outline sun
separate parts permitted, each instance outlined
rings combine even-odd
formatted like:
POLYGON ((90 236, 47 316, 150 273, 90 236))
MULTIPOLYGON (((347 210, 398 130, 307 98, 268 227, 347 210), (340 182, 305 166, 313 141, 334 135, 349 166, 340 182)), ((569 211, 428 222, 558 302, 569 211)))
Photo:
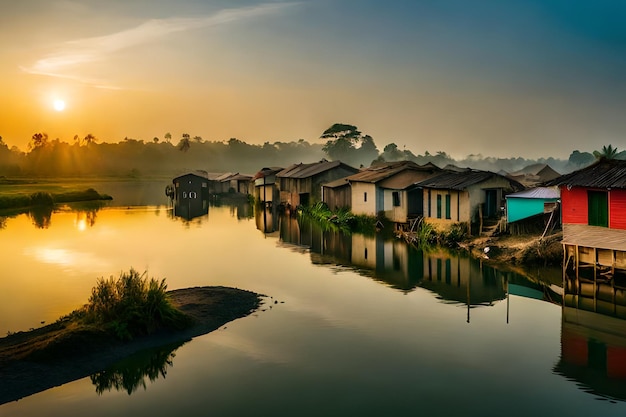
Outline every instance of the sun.
POLYGON ((66 106, 65 101, 61 99, 55 99, 53 102, 53 107, 56 111, 60 112, 64 110, 66 106))

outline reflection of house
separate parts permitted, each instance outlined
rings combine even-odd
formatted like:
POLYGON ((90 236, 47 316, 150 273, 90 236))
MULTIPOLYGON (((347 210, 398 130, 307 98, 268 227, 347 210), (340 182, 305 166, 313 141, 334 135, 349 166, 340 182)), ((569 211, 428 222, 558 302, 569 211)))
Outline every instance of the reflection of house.
POLYGON ((439 294, 445 300, 463 303, 469 306, 492 305, 494 301, 503 300, 506 296, 503 281, 495 269, 481 264, 480 260, 467 256, 461 256, 453 255, 445 251, 428 253, 424 255, 423 278, 421 286, 439 294))
POLYGON ((626 270, 626 161, 602 159, 587 167, 555 179, 548 184, 560 187, 563 230, 563 242, 566 258, 565 267, 570 266, 570 260, 578 273, 578 265, 584 264, 593 268, 594 273, 607 271, 614 273, 615 269, 626 270))
POLYGON ((506 195, 506 208, 507 222, 511 231, 515 231, 519 229, 523 232, 530 230, 537 223, 543 229, 551 218, 558 223, 559 220, 557 210, 560 197, 560 193, 557 187, 538 187, 506 195))
POLYGON ((523 190, 523 186, 515 181, 492 172, 467 169, 463 171, 447 171, 420 182, 418 185, 424 188, 424 220, 438 228, 446 228, 456 223, 465 223, 470 227, 477 224, 481 226, 484 219, 499 219, 504 205, 504 196, 510 192, 523 190))
POLYGON ((428 164, 422 166, 410 161, 399 161, 374 165, 362 171, 347 178, 351 186, 351 195, 352 213, 359 215, 377 216, 380 212, 384 213, 385 217, 396 223, 406 223, 411 218, 416 218, 423 215, 423 191, 414 184, 434 175, 441 170, 434 165, 428 164))
POLYGON ((563 305, 561 340, 561 359, 555 367, 556 372, 578 382, 586 390, 605 397, 626 400, 626 285, 612 281, 590 281, 566 274, 563 305))
POLYGON ((323 160, 319 162, 307 164, 294 164, 284 169, 276 174, 279 186, 280 194, 280 202, 285 205, 295 207, 299 205, 307 205, 322 201, 321 194, 321 188, 322 184, 336 180, 358 172, 358 169, 354 168, 339 161, 330 161, 323 160))
POLYGON ((276 167, 266 168, 268 167, 262 169, 254 175, 253 179, 254 183, 254 193, 253 195, 256 201, 261 202, 269 202, 273 203, 279 201, 279 191, 277 187, 277 181, 276 174, 284 168, 276 167))
POLYGON ((507 174, 509 177, 519 182, 528 187, 533 186, 558 178, 561 175, 547 164, 532 164, 518 171, 507 174))

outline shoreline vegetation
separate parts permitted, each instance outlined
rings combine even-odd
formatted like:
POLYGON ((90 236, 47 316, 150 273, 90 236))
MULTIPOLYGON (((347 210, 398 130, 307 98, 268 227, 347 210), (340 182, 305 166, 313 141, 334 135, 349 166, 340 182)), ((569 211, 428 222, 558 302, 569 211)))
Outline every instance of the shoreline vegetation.
MULTIPOLYGON (((562 232, 558 232, 544 237, 540 234, 528 234, 518 235, 502 234, 495 236, 473 236, 468 234, 466 228, 462 225, 456 225, 446 231, 439 231, 429 224, 420 222, 413 231, 394 231, 395 237, 418 249, 429 250, 436 247, 441 247, 466 252, 489 263, 516 269, 541 266, 560 266, 563 258, 563 250, 561 242, 562 232)), ((299 212, 323 225, 343 231, 373 233, 377 230, 394 227, 387 219, 368 216, 356 216, 348 210, 331 211, 324 203, 318 203, 309 208, 302 208, 299 212)))
POLYGON ((53 207, 57 204, 92 201, 106 201, 114 199, 106 194, 101 194, 91 187, 81 191, 69 191, 53 193, 45 191, 37 191, 29 194, 25 193, 10 195, 0 195, 0 210, 5 210, 39 208, 45 207, 49 208, 53 207))
POLYGON ((214 331, 230 321, 249 315, 259 308, 264 296, 249 291, 226 287, 198 287, 168 291, 164 280, 149 279, 131 268, 129 272, 122 272, 118 278, 100 278, 94 288, 87 304, 52 324, 25 332, 11 333, 0 339, 0 373, 4 382, 0 387, 0 404, 18 400, 41 391, 101 372, 123 359, 138 352, 171 344, 181 345, 195 337, 214 331))

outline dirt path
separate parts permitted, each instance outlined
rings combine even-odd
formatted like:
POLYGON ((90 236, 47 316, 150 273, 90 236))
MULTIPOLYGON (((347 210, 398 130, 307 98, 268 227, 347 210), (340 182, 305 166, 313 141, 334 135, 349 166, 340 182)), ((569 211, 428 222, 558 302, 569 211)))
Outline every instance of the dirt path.
POLYGON ((162 332, 127 342, 119 342, 90 331, 72 332, 57 323, 27 332, 21 332, 0 339, 0 404, 18 400, 22 398, 93 374, 109 367, 119 360, 139 351, 171 344, 182 344, 194 337, 208 333, 235 319, 247 316, 258 308, 261 302, 261 296, 248 291, 224 287, 198 287, 185 289, 170 291, 172 303, 182 311, 194 319, 194 325, 186 330, 171 332, 162 332))

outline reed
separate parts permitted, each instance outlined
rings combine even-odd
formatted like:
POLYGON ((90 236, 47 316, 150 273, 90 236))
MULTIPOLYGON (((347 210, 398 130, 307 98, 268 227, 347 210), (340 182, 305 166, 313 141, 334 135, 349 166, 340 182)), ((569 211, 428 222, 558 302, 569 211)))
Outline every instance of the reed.
POLYGON ((168 297, 165 279, 159 280, 148 278, 146 272, 140 273, 132 268, 127 272, 121 272, 117 279, 112 276, 107 279, 100 278, 93 289, 88 303, 83 310, 84 318, 87 323, 96 325, 114 333, 118 338, 126 340, 131 339, 136 336, 148 334, 164 328, 182 328, 189 324, 187 316, 172 305, 168 297))

